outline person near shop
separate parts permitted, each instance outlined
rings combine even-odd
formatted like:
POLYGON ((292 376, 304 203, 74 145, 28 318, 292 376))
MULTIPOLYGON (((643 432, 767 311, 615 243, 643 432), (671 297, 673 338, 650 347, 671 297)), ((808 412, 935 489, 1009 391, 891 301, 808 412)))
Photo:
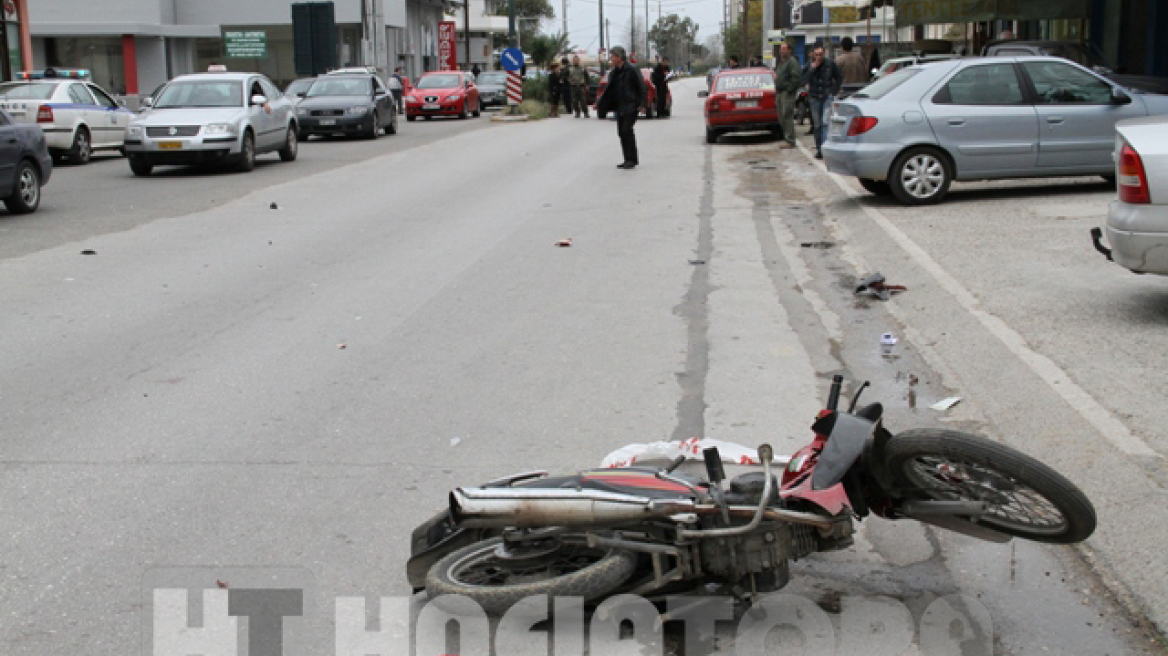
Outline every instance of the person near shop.
POLYGON ((842 54, 837 57, 835 61, 841 72, 844 84, 862 84, 868 81, 869 75, 863 56, 854 49, 854 40, 849 36, 845 36, 841 41, 842 54))
POLYGON ((796 144, 795 136, 794 113, 799 91, 803 84, 801 72, 798 61, 793 55, 790 44, 784 41, 780 46, 780 55, 779 62, 776 68, 776 93, 779 104, 780 125, 783 133, 783 142, 779 148, 786 149, 794 148, 796 144))
POLYGON ((817 159, 822 159, 822 144, 826 137, 826 119, 835 97, 838 93, 843 79, 839 68, 832 59, 827 58, 823 46, 817 44, 812 53, 812 57, 803 77, 803 82, 808 85, 808 96, 815 139, 817 159))
POLYGON ((572 102, 570 79, 569 80, 570 64, 568 57, 562 57, 560 71, 561 97, 564 103, 565 113, 572 112, 571 102, 572 102))
POLYGON ((668 78, 670 71, 669 61, 668 58, 662 58, 653 69, 650 76, 650 81, 654 86, 656 93, 656 113, 658 117, 666 117, 668 114, 667 106, 668 88, 668 78))
POLYGON ((646 90, 642 74, 638 69, 628 63, 626 50, 621 46, 611 48, 609 57, 612 68, 606 90, 597 101, 597 111, 602 116, 614 111, 617 116, 618 129, 624 161, 616 167, 627 170, 635 168, 640 162, 634 132, 634 127, 639 112, 646 107, 646 90))
POLYGON ((574 56, 568 72, 568 79, 570 86, 570 105, 575 117, 589 118, 588 91, 589 76, 587 70, 581 65, 579 56, 574 56))
POLYGON ((551 112, 550 117, 554 118, 559 116, 559 107, 563 86, 561 78, 560 64, 554 61, 549 64, 548 87, 549 99, 551 112))
POLYGON ((481 72, 481 70, 477 63, 472 66, 471 72, 473 76, 477 79, 481 72))

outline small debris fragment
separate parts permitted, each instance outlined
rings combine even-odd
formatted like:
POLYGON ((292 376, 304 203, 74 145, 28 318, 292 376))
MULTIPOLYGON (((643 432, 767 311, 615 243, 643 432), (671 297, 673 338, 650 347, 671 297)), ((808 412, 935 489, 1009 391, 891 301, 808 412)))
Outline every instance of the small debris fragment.
POLYGON ((336 348, 343 350, 347 348, 347 344, 345 343, 338 343, 336 348))
POLYGON ((962 400, 961 397, 949 397, 938 402, 929 407, 938 411, 945 411, 951 408, 957 404, 962 400))
POLYGON ((87 249, 83 250, 82 250, 80 254, 85 255, 95 255, 97 254, 95 250, 87 249))
POLYGON ((572 238, 565 238, 567 239, 562 239, 555 242, 556 247, 570 247, 572 244, 572 238))
POLYGON ((856 289, 854 294, 867 294, 876 297, 883 301, 889 300, 894 292, 907 291, 906 287, 899 285, 890 285, 886 284, 884 276, 878 272, 876 272, 862 280, 856 289))
POLYGON ((454 447, 458 446, 461 442, 463 438, 457 437, 455 437, 450 440, 450 447, 454 447))
POLYGON ((270 205, 270 209, 274 210, 278 209, 278 206, 276 202, 272 202, 270 205))
POLYGON ((688 264, 695 266, 704 265, 706 264, 706 260, 694 259, 688 260, 688 264))
POLYGON ((891 355, 895 346, 898 342, 898 338, 892 333, 883 333, 880 337, 880 342, 882 354, 885 356, 891 355))
POLYGON ((229 582, 216 579, 216 584, 218 588, 225 589, 229 588, 229 582))
POLYGON ((827 250, 834 247, 836 243, 825 241, 813 241, 811 242, 803 242, 799 245, 803 248, 810 248, 827 250))

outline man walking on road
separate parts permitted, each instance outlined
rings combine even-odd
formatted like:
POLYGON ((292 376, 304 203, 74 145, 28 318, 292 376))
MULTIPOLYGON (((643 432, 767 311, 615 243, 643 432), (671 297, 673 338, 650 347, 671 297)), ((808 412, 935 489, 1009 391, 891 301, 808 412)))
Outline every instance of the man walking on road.
POLYGON ((668 90, 668 75, 670 71, 668 58, 664 58, 654 67, 649 80, 654 84, 656 95, 656 115, 660 118, 668 116, 667 104, 668 90))
POLYGON ((399 66, 394 72, 387 81, 387 87, 391 93, 399 114, 404 112, 403 101, 403 96, 404 86, 402 73, 403 69, 399 66))
POLYGON ((801 71, 797 59, 793 57, 790 44, 784 41, 780 46, 780 59, 776 71, 776 91, 779 102, 780 123, 784 141, 779 147, 785 149, 794 148, 796 143, 795 138, 794 112, 799 90, 803 84, 801 71))
POLYGON ((570 85, 570 105, 576 117, 580 117, 582 112, 584 118, 589 118, 588 99, 588 74, 586 69, 580 65, 580 57, 574 56, 568 72, 568 77, 570 85))
POLYGON ((617 168, 629 170, 637 167, 639 160, 634 131, 634 127, 639 111, 645 107, 646 91, 641 72, 627 63, 626 49, 617 45, 610 50, 610 64, 612 68, 608 85, 604 93, 597 101, 597 110, 601 117, 614 110, 617 115, 618 129, 624 160, 617 168))
POLYGON ((840 42, 844 53, 837 57, 836 62, 842 74, 843 84, 862 84, 868 81, 869 75, 863 56, 858 52, 854 51, 854 43, 851 37, 845 36, 840 42))
POLYGON ((813 51, 811 63, 804 73, 803 82, 809 85, 808 94, 816 146, 816 159, 822 159, 821 146, 826 137, 825 121, 842 83, 842 75, 838 67, 832 60, 826 58, 823 46, 818 44, 813 51))

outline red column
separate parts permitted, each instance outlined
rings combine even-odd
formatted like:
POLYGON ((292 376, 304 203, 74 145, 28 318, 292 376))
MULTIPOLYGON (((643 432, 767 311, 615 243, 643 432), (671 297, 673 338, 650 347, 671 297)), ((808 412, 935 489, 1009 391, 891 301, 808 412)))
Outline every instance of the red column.
POLYGON ((135 37, 132 35, 123 35, 122 39, 123 59, 124 71, 126 83, 126 94, 137 94, 139 90, 138 87, 138 81, 135 37))
POLYGON ((35 68, 33 60, 33 54, 30 30, 30 25, 28 10, 28 0, 16 0, 19 23, 20 35, 20 49, 23 68, 26 70, 32 70, 35 68))

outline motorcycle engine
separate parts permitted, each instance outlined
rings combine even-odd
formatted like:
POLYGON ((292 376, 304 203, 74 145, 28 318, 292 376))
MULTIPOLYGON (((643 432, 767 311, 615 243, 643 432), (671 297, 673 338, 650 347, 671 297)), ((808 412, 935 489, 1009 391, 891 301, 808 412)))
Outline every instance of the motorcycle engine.
POLYGON ((703 569, 713 578, 725 583, 738 584, 749 576, 754 576, 754 589, 759 593, 777 590, 785 586, 789 580, 789 562, 791 546, 789 527, 785 523, 763 522, 755 531, 743 536, 702 540, 701 545, 701 557, 703 569))

